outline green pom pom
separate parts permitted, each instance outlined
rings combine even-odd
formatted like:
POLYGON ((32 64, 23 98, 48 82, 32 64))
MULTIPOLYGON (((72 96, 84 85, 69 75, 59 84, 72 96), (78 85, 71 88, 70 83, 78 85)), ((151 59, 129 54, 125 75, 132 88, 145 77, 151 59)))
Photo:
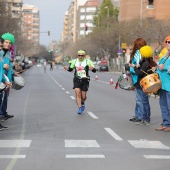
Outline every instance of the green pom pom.
POLYGON ((15 43, 15 39, 13 34, 9 33, 6 33, 2 35, 2 37, 4 40, 8 40, 12 43, 10 44, 13 44, 15 43))

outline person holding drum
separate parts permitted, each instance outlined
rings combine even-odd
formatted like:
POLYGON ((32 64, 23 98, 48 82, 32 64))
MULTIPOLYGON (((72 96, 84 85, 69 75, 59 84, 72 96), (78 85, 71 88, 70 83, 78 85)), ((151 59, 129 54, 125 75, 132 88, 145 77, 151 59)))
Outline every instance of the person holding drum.
POLYGON ((76 98, 76 102, 78 107, 78 112, 76 113, 80 114, 84 111, 85 107, 86 94, 88 90, 89 86, 90 77, 89 74, 89 70, 90 70, 95 73, 96 71, 96 70, 93 65, 92 61, 86 58, 85 57, 85 51, 83 50, 79 50, 78 53, 78 58, 73 60, 72 61, 71 65, 68 67, 64 66, 64 69, 70 72, 74 69, 75 69, 73 81, 74 84, 73 89, 75 89, 76 98))
POLYGON ((13 35, 14 34, 6 33, 1 36, 4 40, 3 47, 3 52, 1 56, 2 58, 3 56, 3 72, 4 78, 3 76, 2 82, 3 82, 9 87, 4 91, 4 95, 2 92, 0 95, 0 114, 1 120, 6 120, 6 119, 14 117, 15 116, 7 114, 7 105, 9 93, 9 89, 12 85, 12 74, 14 73, 11 67, 11 56, 10 52, 11 46, 13 43, 14 45, 15 39, 13 35))
POLYGON ((157 70, 156 70, 159 75, 160 78, 162 82, 162 86, 159 93, 160 97, 159 100, 162 116, 163 123, 162 124, 160 127, 156 128, 157 131, 170 131, 170 36, 169 36, 165 38, 164 42, 166 45, 167 51, 165 55, 159 60, 157 70))
MULTIPOLYGON (((141 59, 140 48, 146 45, 146 41, 142 38, 138 38, 134 41, 134 45, 131 52, 129 64, 130 68, 130 73, 132 77, 133 86, 135 87, 138 80, 138 77, 134 70, 134 66, 138 67, 140 59, 141 59)), ((135 89, 136 98, 135 115, 134 117, 129 120, 135 122, 140 122, 142 119, 142 113, 141 111, 143 107, 141 100, 141 95, 140 91, 136 90, 135 89)))
MULTIPOLYGON (((3 48, 4 39, 0 37, 0 82, 2 82, 3 76, 3 58, 2 54, 3 54, 2 48, 3 48)), ((3 129, 7 129, 9 128, 1 125, 3 124, 0 124, 0 131, 5 130, 3 129)), ((2 121, 4 120, 0 118, 1 122, 2 121)), ((1 93, 3 93, 2 91, 1 93)))
POLYGON ((153 51, 151 47, 147 45, 146 45, 140 48, 140 52, 142 57, 141 61, 139 62, 139 66, 137 67, 134 65, 130 65, 135 68, 134 69, 135 72, 138 76, 138 80, 136 84, 135 85, 136 90, 140 95, 140 100, 137 102, 140 102, 140 111, 142 114, 141 121, 136 123, 136 124, 145 125, 150 125, 150 115, 151 117, 150 108, 149 100, 148 96, 143 90, 140 83, 142 79, 148 75, 153 73, 152 69, 156 67, 157 65, 155 61, 153 59, 153 51))

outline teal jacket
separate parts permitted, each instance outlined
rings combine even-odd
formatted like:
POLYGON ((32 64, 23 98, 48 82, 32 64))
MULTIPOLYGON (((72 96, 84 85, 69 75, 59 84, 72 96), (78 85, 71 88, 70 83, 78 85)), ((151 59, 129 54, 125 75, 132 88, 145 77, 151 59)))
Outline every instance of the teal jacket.
POLYGON ((2 64, 2 82, 5 83, 7 81, 4 76, 4 73, 8 78, 11 83, 13 80, 13 76, 14 72, 13 67, 11 60, 11 56, 10 51, 7 51, 4 57, 4 52, 2 49, 0 53, 0 57, 2 64), (7 70, 4 68, 3 67, 4 64, 8 64, 9 65, 9 69, 7 70))
POLYGON ((167 59, 166 55, 163 57, 162 57, 158 63, 158 65, 160 64, 164 64, 164 68, 163 70, 159 70, 158 67, 156 71, 159 75, 160 79, 162 83, 162 89, 170 92, 170 55, 167 59))
MULTIPOLYGON (((140 60, 141 60, 141 55, 139 50, 138 49, 135 53, 134 57, 132 61, 132 65, 133 64, 137 66, 138 65, 140 60)), ((138 79, 138 77, 134 70, 134 68, 130 67, 130 73, 132 77, 133 86, 134 85, 137 83, 138 79)))

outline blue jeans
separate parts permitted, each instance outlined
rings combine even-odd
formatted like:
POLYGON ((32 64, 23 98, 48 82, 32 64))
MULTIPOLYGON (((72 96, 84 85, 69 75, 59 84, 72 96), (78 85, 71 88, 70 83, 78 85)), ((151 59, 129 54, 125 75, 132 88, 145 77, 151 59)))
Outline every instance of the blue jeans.
POLYGON ((150 118, 151 114, 150 111, 150 107, 148 95, 145 94, 142 89, 135 89, 136 95, 136 99, 135 114, 135 118, 142 120, 144 120, 148 122, 150 122, 150 118))
POLYGON ((168 127, 170 127, 170 92, 166 91, 161 89, 160 92, 160 100, 159 100, 162 116, 163 122, 163 126, 168 127))

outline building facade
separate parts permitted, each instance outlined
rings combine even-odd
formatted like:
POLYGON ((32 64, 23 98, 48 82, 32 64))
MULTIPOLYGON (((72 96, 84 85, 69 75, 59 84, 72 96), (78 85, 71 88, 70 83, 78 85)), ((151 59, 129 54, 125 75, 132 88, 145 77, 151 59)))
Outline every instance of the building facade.
POLYGON ((168 0, 120 0, 120 6, 119 17, 119 21, 130 20, 136 18, 144 19, 145 18, 163 19, 169 19, 170 17, 168 10, 168 9, 170 5, 170 1, 168 0))
POLYGON ((38 46, 39 44, 40 25, 39 9, 36 6, 32 5, 25 4, 24 6, 23 4, 22 15, 22 35, 24 39, 26 39, 30 40, 33 45, 38 46))

